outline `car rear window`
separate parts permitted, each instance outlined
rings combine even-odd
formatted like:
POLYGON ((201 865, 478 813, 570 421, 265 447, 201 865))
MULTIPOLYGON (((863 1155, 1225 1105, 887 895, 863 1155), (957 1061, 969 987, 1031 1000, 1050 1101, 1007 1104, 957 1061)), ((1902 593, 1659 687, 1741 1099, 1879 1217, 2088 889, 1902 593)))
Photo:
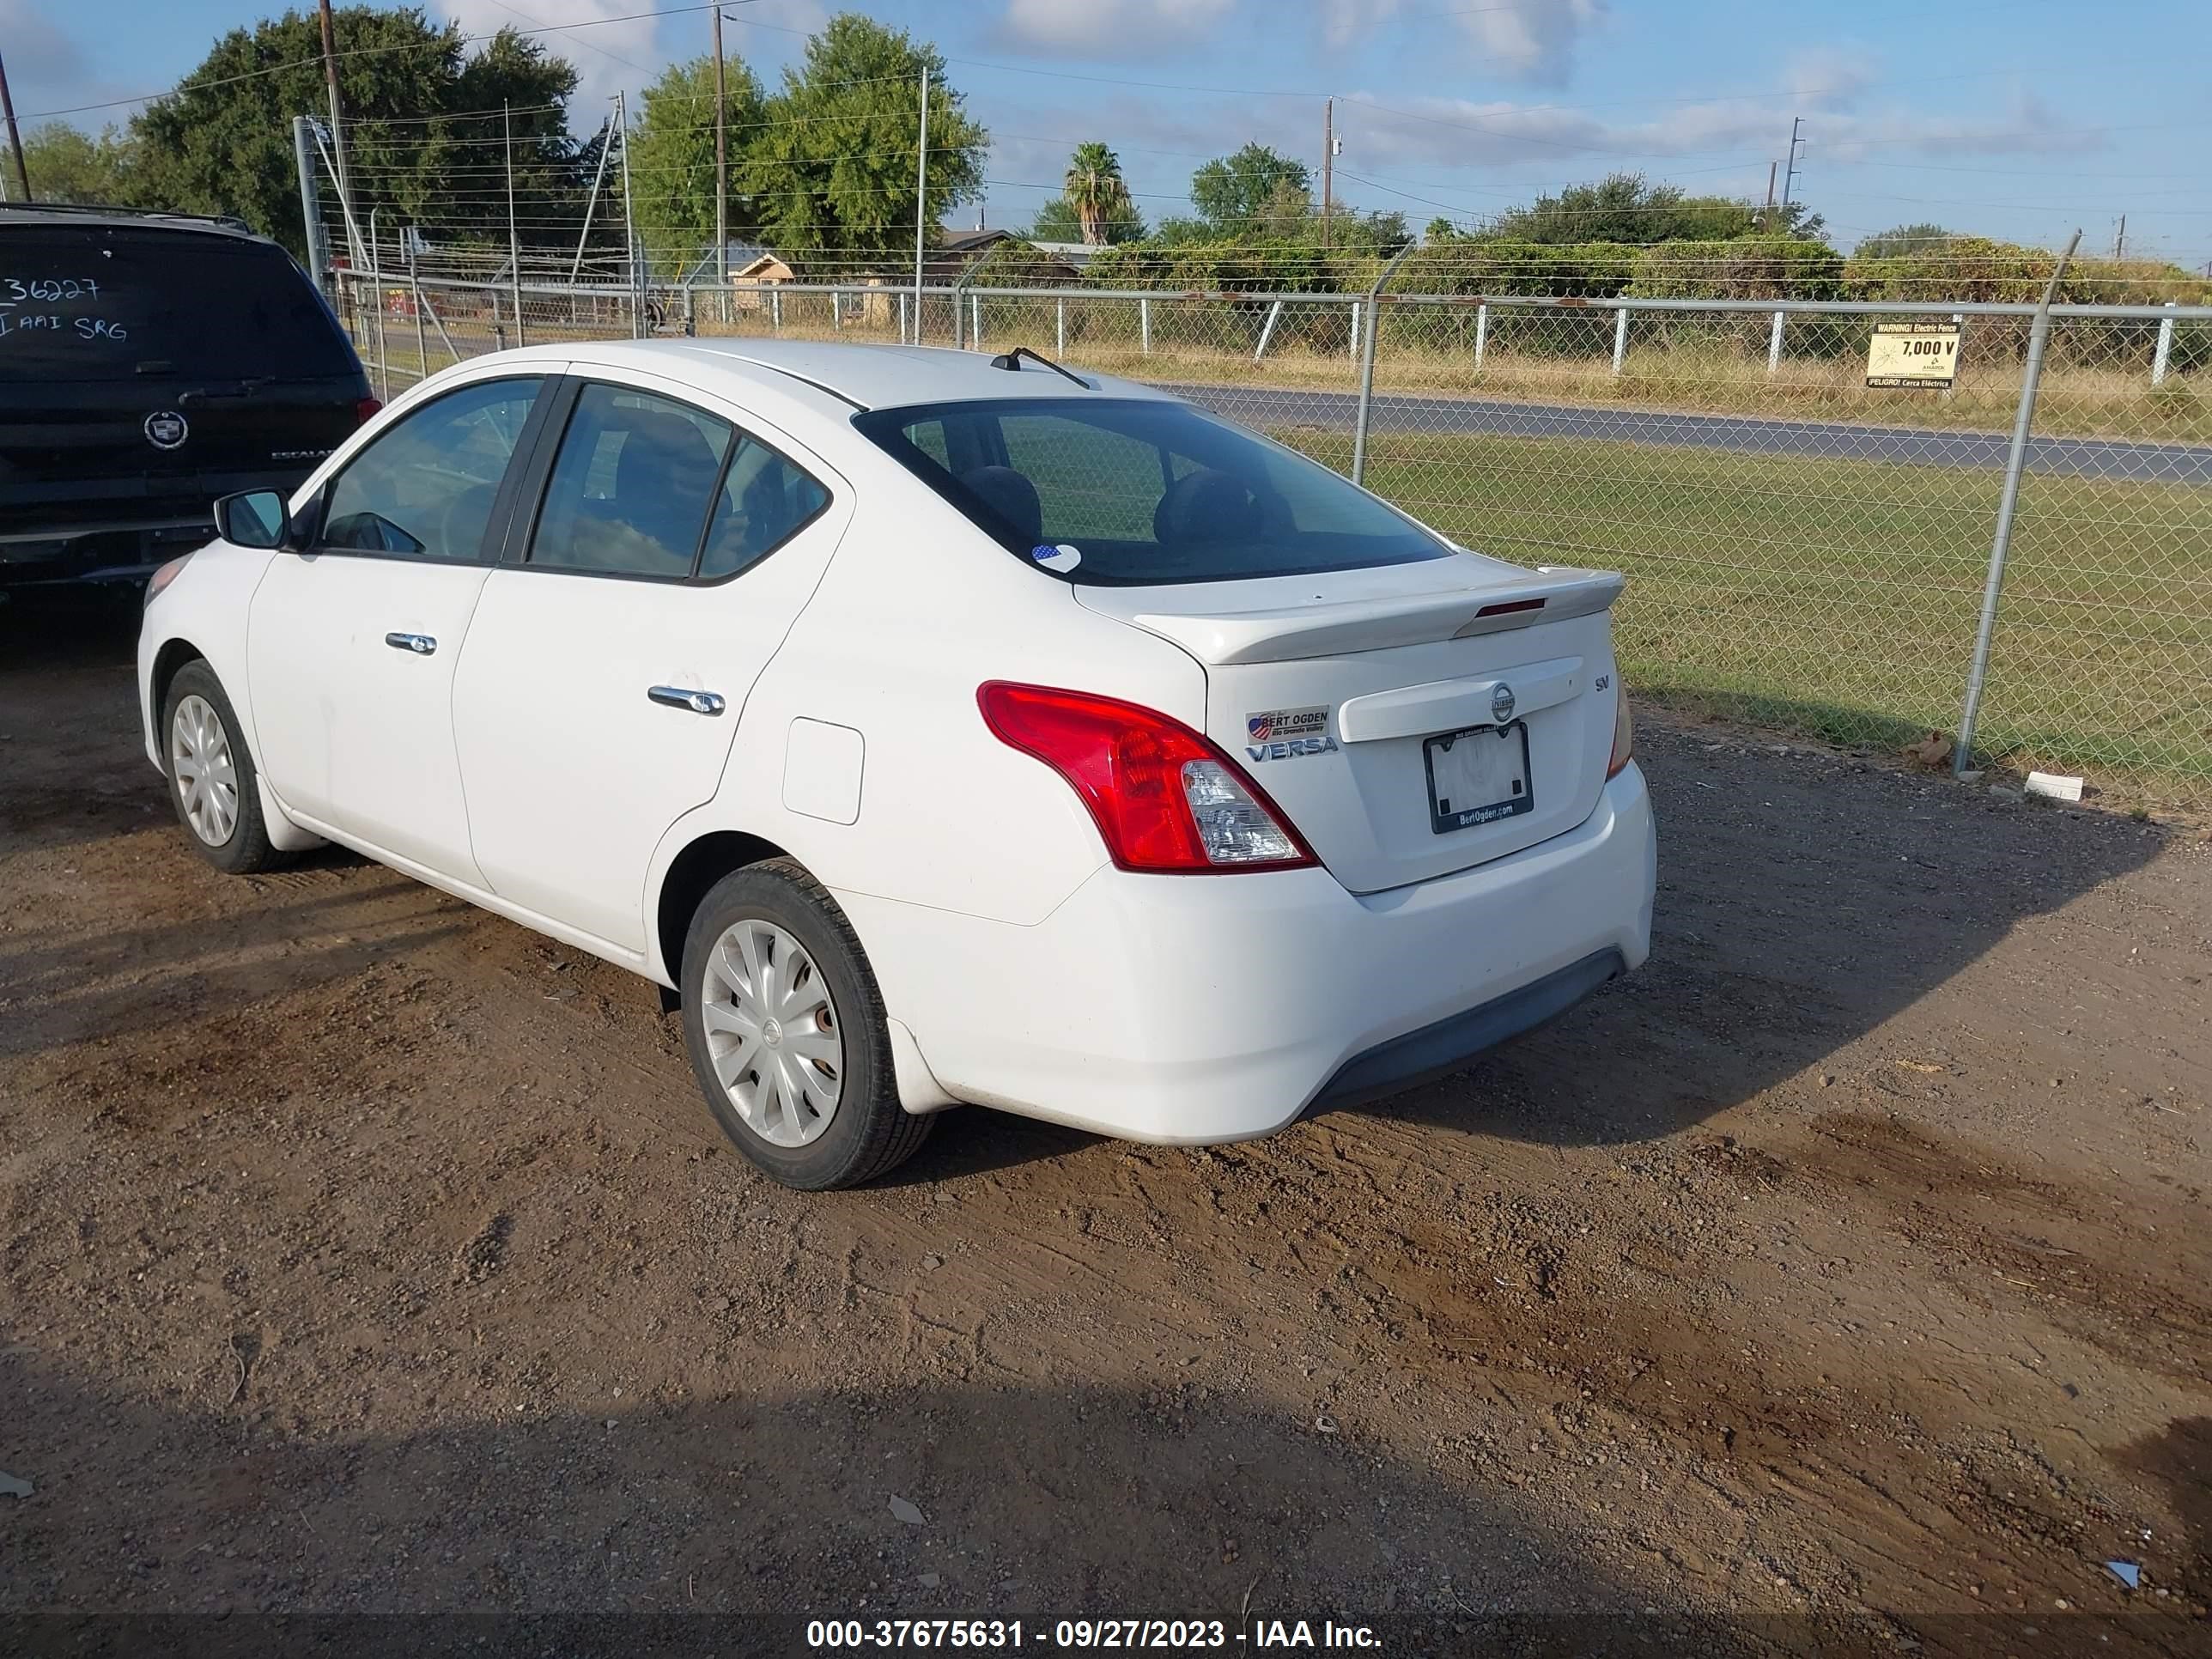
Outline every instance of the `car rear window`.
POLYGON ((992 400, 872 410, 854 416, 854 425, 1008 550, 1073 582, 1099 585, 1173 584, 1279 576, 1406 563, 1449 556, 1449 546, 1390 507, 1299 453, 1180 403, 1102 398, 992 400))
POLYGON ((101 227, 0 227, 0 381, 272 378, 291 380, 353 374, 358 367, 349 345, 308 279, 279 248, 216 234, 101 227))

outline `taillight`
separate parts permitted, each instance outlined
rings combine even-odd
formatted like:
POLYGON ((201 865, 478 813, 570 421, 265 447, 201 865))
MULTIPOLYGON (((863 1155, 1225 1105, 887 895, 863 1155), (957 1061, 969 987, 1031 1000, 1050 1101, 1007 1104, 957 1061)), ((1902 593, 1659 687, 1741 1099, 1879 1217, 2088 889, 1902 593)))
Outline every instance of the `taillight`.
POLYGON ((1311 866, 1315 857, 1276 806, 1226 754, 1198 732, 1164 714, 1133 703, 1081 692, 992 681, 978 688, 978 704, 987 725, 1001 741, 1042 761, 1060 774, 1086 805, 1116 866, 1135 872, 1169 873, 1276 870, 1311 866))
POLYGON ((358 424, 364 424, 384 407, 381 400, 373 396, 358 398, 355 405, 358 424))
POLYGON ((1625 686, 1616 671, 1614 678, 1616 694, 1616 712, 1612 748, 1606 775, 1607 781, 1617 775, 1633 759, 1633 738, 1632 719, 1625 686))

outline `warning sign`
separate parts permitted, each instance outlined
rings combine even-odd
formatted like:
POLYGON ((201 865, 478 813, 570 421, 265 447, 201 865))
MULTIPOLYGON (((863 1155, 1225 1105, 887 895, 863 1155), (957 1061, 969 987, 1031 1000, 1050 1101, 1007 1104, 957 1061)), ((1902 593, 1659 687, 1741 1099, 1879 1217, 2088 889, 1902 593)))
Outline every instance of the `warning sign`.
POLYGON ((1869 388, 1951 387, 1954 380, 1960 337, 1957 323, 1876 322, 1869 344, 1865 385, 1869 388))

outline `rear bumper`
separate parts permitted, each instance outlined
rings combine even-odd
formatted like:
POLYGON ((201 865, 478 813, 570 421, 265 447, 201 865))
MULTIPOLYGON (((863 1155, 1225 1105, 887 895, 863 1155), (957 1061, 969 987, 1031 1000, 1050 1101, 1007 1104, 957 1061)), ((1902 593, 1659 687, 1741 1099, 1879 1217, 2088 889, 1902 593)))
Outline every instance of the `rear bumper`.
POLYGON ((1460 1069, 1480 1054, 1563 1013, 1598 986, 1627 971, 1627 962, 1618 946, 1608 946, 1489 1001, 1377 1045, 1345 1062, 1309 1104, 1308 1113, 1360 1104, 1410 1089, 1460 1069))
POLYGON ((840 892, 869 954, 890 1012, 908 1026, 934 1078, 951 1096, 1146 1142, 1204 1144, 1263 1136, 1308 1111, 1369 1099, 1453 1069, 1488 1047, 1559 1012, 1605 979, 1642 964, 1649 952, 1656 841, 1643 776, 1632 765, 1607 785, 1591 817, 1575 830, 1472 870, 1388 891, 1354 896, 1322 870, 1203 878, 1145 877, 1103 867, 1042 923, 1025 928, 840 892))

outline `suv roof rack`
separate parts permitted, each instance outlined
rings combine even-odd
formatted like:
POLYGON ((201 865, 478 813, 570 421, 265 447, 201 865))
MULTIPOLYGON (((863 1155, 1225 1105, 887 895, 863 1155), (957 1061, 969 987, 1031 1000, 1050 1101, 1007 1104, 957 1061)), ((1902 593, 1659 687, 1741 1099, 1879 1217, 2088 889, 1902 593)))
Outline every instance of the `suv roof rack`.
POLYGON ((107 204, 10 200, 0 203, 0 212, 71 215, 170 220, 209 224, 251 234, 256 234, 249 223, 236 216, 194 214, 175 210, 107 204))

